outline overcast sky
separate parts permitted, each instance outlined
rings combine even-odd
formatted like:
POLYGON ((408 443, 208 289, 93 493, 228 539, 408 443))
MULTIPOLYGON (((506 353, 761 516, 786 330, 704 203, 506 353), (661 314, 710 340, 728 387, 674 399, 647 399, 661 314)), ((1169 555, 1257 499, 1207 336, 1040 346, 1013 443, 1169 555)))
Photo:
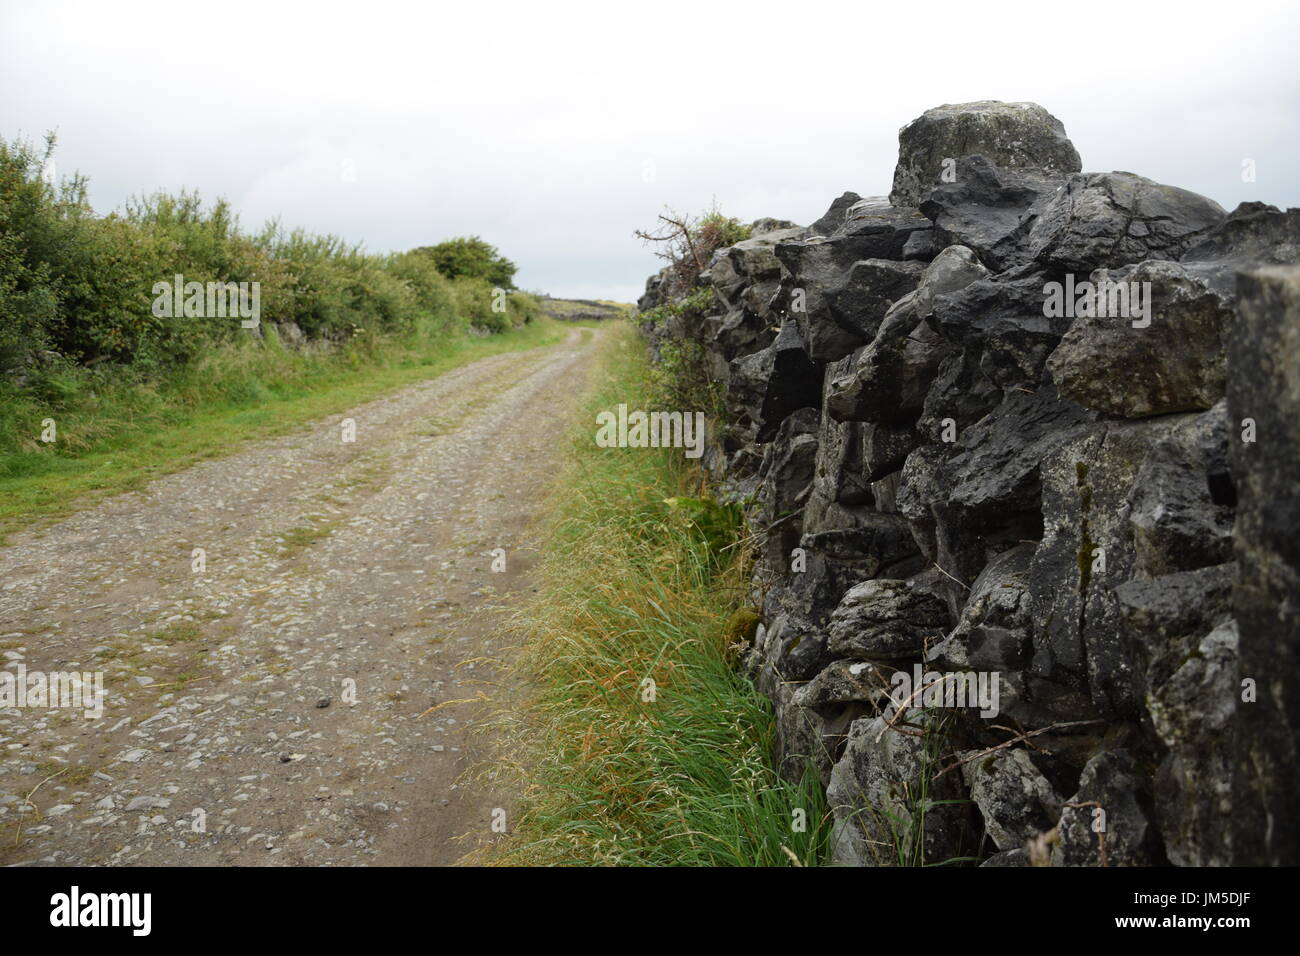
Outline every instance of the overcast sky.
POLYGON ((1088 3, 1053 9, 1049 3, 689 2, 441 2, 157 3, 0 0, 0 136, 34 138, 57 128, 59 173, 77 169, 89 175, 95 209, 107 213, 134 194, 187 187, 230 199, 250 229, 273 217, 387 252, 478 233, 519 264, 518 285, 559 295, 635 300, 657 260, 632 234, 666 205, 696 212, 716 198, 723 211, 748 221, 764 215, 810 223, 845 189, 869 196, 889 192, 900 127, 933 105, 984 99, 1037 101, 1063 121, 1088 170, 1124 169, 1208 195, 1228 208, 1245 199, 1300 206, 1300 90, 1296 52, 1300 23, 1295 3, 1088 3), (1255 160, 1257 181, 1242 182, 1242 160, 1255 160))

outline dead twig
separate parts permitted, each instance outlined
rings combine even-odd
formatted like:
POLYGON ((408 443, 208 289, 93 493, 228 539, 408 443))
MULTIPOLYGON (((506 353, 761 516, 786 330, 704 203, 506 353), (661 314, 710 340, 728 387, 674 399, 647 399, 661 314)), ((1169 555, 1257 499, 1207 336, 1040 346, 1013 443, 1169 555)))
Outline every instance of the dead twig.
POLYGON ((958 767, 993 753, 1007 748, 1019 742, 1027 742, 1031 738, 1053 731, 1083 726, 1106 723, 1098 718, 1093 720, 1061 722, 1031 731, 1019 733, 1010 739, 992 747, 968 756, 951 764, 936 774, 935 779, 958 767))
MULTIPOLYGON (((44 784, 66 772, 72 768, 66 767, 65 768, 47 777, 38 783, 24 798, 24 802, 31 806, 38 819, 40 818, 40 813, 39 809, 31 799, 34 795, 44 784)), ((18 820, 16 824, 15 839, 15 846, 17 846, 21 837, 22 825, 22 821, 18 820)))

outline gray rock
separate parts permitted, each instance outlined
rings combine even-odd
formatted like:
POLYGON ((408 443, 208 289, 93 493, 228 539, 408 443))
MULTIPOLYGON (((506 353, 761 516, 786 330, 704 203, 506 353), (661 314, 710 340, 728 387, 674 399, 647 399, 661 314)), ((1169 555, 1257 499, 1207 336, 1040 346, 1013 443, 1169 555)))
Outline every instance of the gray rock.
POLYGON ((1067 173, 1056 175, 999 168, 983 156, 971 156, 958 161, 955 168, 956 181, 938 185, 920 204, 921 211, 935 222, 936 239, 946 244, 959 244, 971 248, 983 262, 999 271, 1030 261, 1025 241, 1038 216, 1063 187, 1067 173))
POLYGON ((849 209, 863 198, 853 192, 847 191, 834 200, 824 215, 808 227, 808 236, 829 236, 843 226, 849 209))
POLYGON ((986 832, 1000 851, 1022 849, 1028 840, 1054 827, 1060 817, 1062 805, 1065 801, 1034 763, 1027 750, 1004 750, 962 765, 962 773, 970 792, 970 796, 982 815, 986 832))
MULTIPOLYGON (((789 574, 768 591, 763 603, 763 619, 768 622, 763 641, 757 643, 747 662, 752 672, 759 675, 760 684, 783 680, 810 680, 834 659, 827 646, 827 633, 830 617, 843 595, 856 584, 891 568, 907 574, 916 568, 905 556, 912 542, 901 522, 891 525, 888 515, 871 515, 876 526, 845 532, 829 532, 806 536, 798 542, 805 552, 806 570, 789 574)), ((768 567, 788 568, 788 551, 779 564, 774 562, 768 567)))
MULTIPOLYGON (((861 422, 838 422, 823 411, 820 424, 818 452, 816 460, 813 487, 805 513, 804 527, 809 533, 858 527, 856 506, 875 504, 867 462, 869 426, 861 422)), ((828 370, 825 388, 829 387, 834 368, 828 370)), ((837 364, 848 363, 847 358, 837 364)))
POLYGON ((1233 818, 1232 763, 1240 745, 1235 736, 1238 693, 1238 636, 1235 622, 1229 621, 1212 630, 1174 673, 1147 700, 1154 729, 1169 751, 1155 775, 1154 794, 1158 820, 1170 862, 1180 866, 1224 866, 1232 864, 1232 828, 1223 824, 1233 818))
POLYGON ((829 413, 839 420, 858 419, 893 428, 912 425, 920 415, 931 383, 943 361, 953 350, 951 345, 923 322, 915 306, 915 295, 898 300, 884 317, 871 343, 853 354, 851 362, 836 365, 828 374, 828 387, 825 401, 829 413))
POLYGON ((1141 467, 1129 498, 1130 520, 1133 526, 1137 574, 1152 577, 1219 564, 1230 560, 1236 495, 1227 467, 1227 449, 1230 431, 1225 402, 1189 421, 1152 447, 1141 467))
POLYGON ((914 588, 909 582, 901 580, 870 580, 854 586, 843 598, 831 616, 829 631, 831 652, 837 656, 863 660, 886 660, 920 658, 927 642, 933 643, 940 639, 950 626, 949 610, 944 603, 928 592, 914 588))
POLYGON ((1133 664, 1143 676, 1147 696, 1166 684, 1173 673, 1193 655, 1199 642, 1213 629, 1227 622, 1232 616, 1232 592, 1236 576, 1235 564, 1225 564, 1124 583, 1115 588, 1119 614, 1134 654, 1133 664))
POLYGON ((834 766, 826 797, 835 819, 832 837, 832 859, 840 865, 916 865, 941 863, 962 853, 970 841, 968 809, 961 803, 935 804, 942 800, 958 800, 961 786, 956 772, 935 778, 940 768, 927 738, 886 729, 883 717, 856 719, 850 729, 842 758, 834 766))
POLYGON ((962 245, 948 245, 927 266, 918 283, 914 300, 915 313, 921 318, 926 318, 933 313, 936 297, 960 291, 975 281, 988 278, 990 272, 979 261, 971 249, 962 245))
POLYGON ((171 803, 170 799, 148 796, 138 796, 129 801, 125 808, 126 812, 134 812, 146 810, 163 809, 170 807, 171 803))
POLYGON ((835 660, 821 671, 809 682, 798 688, 793 697, 793 702, 799 706, 824 711, 847 704, 858 703, 870 705, 878 711, 887 707, 890 688, 886 671, 867 661, 835 660))
POLYGON ((1156 824, 1150 793, 1136 759, 1126 750, 1103 752, 1089 760, 1082 773, 1078 790, 1067 802, 1058 825, 1059 842, 1052 851, 1052 866, 1142 866, 1159 865, 1165 862, 1156 824))
POLYGON ((1044 288, 1049 276, 1029 269, 975 281, 954 292, 937 296, 932 322, 939 333, 964 349, 969 359, 978 363, 979 372, 1001 389, 1022 388, 1033 390, 1042 380, 1048 357, 1056 349, 1072 320, 1068 317, 1044 314, 1044 288))
POLYGON ((788 272, 771 304, 774 310, 797 319, 811 358, 817 363, 828 363, 843 357, 870 338, 855 328, 851 316, 846 329, 831 311, 829 293, 840 293, 855 262, 866 260, 895 260, 901 258, 904 246, 914 232, 931 229, 930 222, 913 209, 898 209, 878 201, 859 207, 854 219, 846 222, 830 236, 777 243, 776 254, 788 272))
POLYGON ((1258 865, 1300 865, 1300 823, 1292 809, 1300 781, 1300 692, 1291 676, 1300 672, 1300 501, 1296 480, 1300 472, 1300 276, 1300 267, 1272 266, 1242 274, 1238 280, 1238 318, 1228 345, 1228 412, 1234 436, 1230 442, 1232 473, 1239 499, 1233 544, 1240 572, 1234 601, 1240 638, 1241 676, 1258 682, 1258 701, 1242 705, 1239 735, 1245 743, 1235 756, 1234 783, 1233 852, 1237 862, 1258 865), (1255 442, 1242 441, 1242 422, 1249 418, 1255 427, 1255 442))
POLYGON ((803 233, 805 229, 792 221, 778 219, 770 217, 761 217, 750 224, 750 233, 752 238, 766 238, 775 233, 803 233))
POLYGON ((851 585, 872 577, 905 578, 919 571, 926 563, 920 556, 906 519, 900 515, 881 512, 865 508, 859 510, 853 527, 805 534, 800 543, 804 548, 852 568, 851 580, 826 608, 827 615, 838 603, 839 598, 851 585))
POLYGON ((1177 259, 1222 223, 1227 214, 1215 201, 1180 188, 1163 185, 1128 172, 1075 174, 1038 215, 1026 239, 1028 254, 1051 269, 1085 274, 1097 268, 1115 268, 1150 258, 1177 259))
POLYGON ((1240 204, 1223 222, 1183 255, 1182 262, 1190 272, 1204 279, 1223 296, 1236 297, 1236 273, 1268 265, 1284 265, 1300 263, 1300 209, 1289 209, 1283 212, 1272 206, 1257 201, 1240 204))
POLYGON ((1062 123, 1037 104, 981 101, 961 104, 949 104, 929 110, 901 130, 899 136, 899 160, 895 170, 890 199, 897 206, 915 206, 940 182, 945 161, 978 154, 1003 167, 1065 174, 1077 172, 1082 168, 1079 155, 1066 136, 1062 123))
MULTIPOLYGON (((824 785, 828 782, 833 760, 832 750, 836 740, 836 732, 816 710, 799 705, 795 699, 800 687, 784 682, 776 682, 771 691, 774 713, 775 736, 774 749, 776 768, 782 778, 797 784, 810 769, 824 785)), ((845 732, 843 727, 837 733, 845 732)))
POLYGON ((774 708, 777 712, 776 723, 778 768, 786 779, 797 781, 809 762, 799 757, 786 741, 800 734, 805 740, 801 753, 813 753, 812 763, 824 786, 828 784, 834 762, 840 756, 851 724, 857 719, 878 715, 888 703, 887 696, 889 688, 885 672, 867 662, 832 661, 810 681, 800 686, 782 684, 774 696, 774 708), (782 701, 788 701, 783 712, 782 701))
POLYGON ((758 417, 759 426, 756 438, 759 442, 771 441, 789 415, 801 408, 820 408, 823 374, 822 369, 810 361, 796 323, 787 319, 771 347, 772 363, 758 417))
POLYGON ((886 313, 895 302, 914 289, 926 265, 919 262, 882 259, 866 259, 854 263, 841 283, 826 291, 827 313, 841 331, 853 338, 853 349, 872 340, 886 313))
POLYGON ((923 402, 922 412, 917 424, 920 431, 932 441, 941 441, 949 424, 962 431, 976 423, 995 408, 1002 400, 1004 391, 981 366, 980 355, 976 348, 969 351, 949 345, 946 349, 935 348, 939 363, 923 402))
POLYGON ((920 442, 920 437, 911 426, 890 427, 883 424, 865 424, 863 430, 863 468, 867 481, 874 484, 889 475, 900 471, 908 455, 920 442))
POLYGON ((1107 717, 1136 717, 1142 708, 1141 672, 1134 666, 1135 652, 1125 637, 1114 589, 1134 576, 1136 556, 1127 502, 1142 464, 1154 445, 1189 420, 1190 416, 1169 417, 1144 422, 1099 424, 1074 435, 1046 456, 1041 468, 1043 534, 1031 566, 1031 593, 1035 630, 1035 652, 1031 673, 1053 682, 1088 691, 1097 710, 1107 717))
POLYGON ((1030 615, 1029 568, 1035 549, 1032 542, 1016 546, 994 557, 976 579, 962 608, 957 626, 939 643, 933 646, 925 661, 950 670, 1019 671, 1028 665, 1032 651, 1032 620, 1030 615))
POLYGON ((729 359, 764 347, 770 343, 780 322, 771 312, 770 304, 779 287, 783 269, 774 252, 776 242, 801 236, 804 230, 797 228, 777 229, 744 241, 720 251, 709 270, 710 282, 715 292, 728 311, 715 333, 714 341, 729 359))
POLYGON ((800 408, 784 419, 768 449, 759 473, 755 504, 749 513, 751 521, 759 528, 767 532, 766 552, 773 563, 784 563, 802 534, 802 509, 810 494, 818 450, 819 413, 814 408, 800 408))
POLYGON ((1226 364, 1226 339, 1234 317, 1230 302, 1178 263, 1156 260, 1116 271, 1098 270, 1090 276, 1091 283, 1150 284, 1150 314, 1148 318, 1107 315, 1078 315, 1048 360, 1048 367, 1063 397, 1107 414, 1135 418, 1211 407, 1223 396, 1226 364), (1135 327, 1133 323, 1150 321, 1148 327, 1135 327))
POLYGON ((274 324, 279 340, 290 347, 298 347, 306 341, 306 336, 302 329, 294 322, 285 320, 274 324))
POLYGON ((965 584, 973 581, 990 556, 1026 540, 1037 540, 1042 528, 1040 464, 1047 454, 1087 428, 1091 416, 1073 404, 1057 400, 1048 386, 1034 394, 1012 391, 1004 401, 976 425, 965 430, 955 445, 933 446, 928 458, 908 457, 899 494, 900 511, 917 524, 915 531, 922 540, 929 526, 934 528, 936 560, 942 569, 965 584))
POLYGON ((728 365, 726 403, 729 415, 728 428, 730 434, 738 436, 742 442, 753 442, 763 423, 762 411, 773 369, 774 351, 770 347, 734 358, 728 365))

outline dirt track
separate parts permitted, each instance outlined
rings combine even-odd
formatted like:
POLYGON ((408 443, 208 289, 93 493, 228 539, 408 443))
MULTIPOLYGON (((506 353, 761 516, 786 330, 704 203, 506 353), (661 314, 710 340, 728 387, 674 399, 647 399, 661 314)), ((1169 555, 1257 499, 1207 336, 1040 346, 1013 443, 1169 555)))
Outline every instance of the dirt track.
POLYGON ((451 863, 491 834, 492 808, 510 805, 511 796, 456 785, 459 775, 478 758, 464 734, 483 706, 439 703, 475 697, 492 678, 492 658, 502 609, 526 582, 530 556, 526 533, 587 369, 591 347, 575 332, 559 346, 491 357, 315 424, 306 432, 253 445, 111 499, 40 532, 15 535, 0 552, 0 665, 10 670, 104 672, 103 716, 88 719, 81 710, 28 707, 0 710, 0 864, 293 865, 422 865, 451 863), (506 551, 506 572, 494 574, 492 551, 506 551), (355 420, 355 442, 343 442, 343 419, 355 420), (205 550, 206 569, 194 571, 195 548, 205 550))

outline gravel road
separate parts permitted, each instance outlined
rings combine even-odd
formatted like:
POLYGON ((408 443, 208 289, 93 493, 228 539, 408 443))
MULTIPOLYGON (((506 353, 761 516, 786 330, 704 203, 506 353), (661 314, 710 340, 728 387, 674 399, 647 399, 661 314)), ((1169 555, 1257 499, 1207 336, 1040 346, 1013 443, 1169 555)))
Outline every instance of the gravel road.
POLYGON ((11 672, 103 672, 103 714, 31 705, 0 710, 0 863, 35 865, 423 865, 451 863, 492 836, 493 811, 510 807, 511 795, 463 782, 462 773, 481 758, 465 731, 487 711, 484 704, 450 702, 494 694, 492 656, 500 650, 500 619, 529 578, 529 527, 589 367, 590 338, 575 330, 561 345, 487 358, 322 421, 292 436, 263 441, 105 501, 41 531, 16 534, 0 552, 0 666, 11 672), (494 549, 505 549, 505 571, 493 570, 494 549), (348 418, 355 422, 355 441, 343 441, 348 418))

